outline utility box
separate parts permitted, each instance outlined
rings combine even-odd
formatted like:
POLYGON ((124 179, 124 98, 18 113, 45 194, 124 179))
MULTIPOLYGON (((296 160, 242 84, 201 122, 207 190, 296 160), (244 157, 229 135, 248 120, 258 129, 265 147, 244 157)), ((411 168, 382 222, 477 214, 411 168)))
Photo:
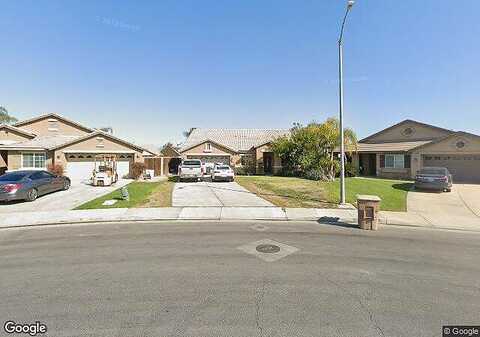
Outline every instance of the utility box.
POLYGON ((358 221, 360 228, 366 230, 378 230, 378 212, 380 207, 380 203, 381 199, 377 196, 371 195, 357 195, 358 221))

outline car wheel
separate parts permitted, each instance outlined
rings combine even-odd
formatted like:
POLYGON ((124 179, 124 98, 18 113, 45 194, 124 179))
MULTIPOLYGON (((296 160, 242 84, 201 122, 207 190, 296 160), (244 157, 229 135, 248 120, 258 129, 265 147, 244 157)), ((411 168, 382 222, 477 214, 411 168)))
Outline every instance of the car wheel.
POLYGON ((65 180, 63 186, 63 190, 65 190, 65 191, 69 189, 71 184, 69 180, 65 180))
POLYGON ((447 192, 451 192, 451 188, 447 188, 446 191, 447 192))
POLYGON ((38 196, 38 191, 35 189, 33 188, 29 190, 28 189, 26 197, 26 201, 32 202, 36 200, 38 196))

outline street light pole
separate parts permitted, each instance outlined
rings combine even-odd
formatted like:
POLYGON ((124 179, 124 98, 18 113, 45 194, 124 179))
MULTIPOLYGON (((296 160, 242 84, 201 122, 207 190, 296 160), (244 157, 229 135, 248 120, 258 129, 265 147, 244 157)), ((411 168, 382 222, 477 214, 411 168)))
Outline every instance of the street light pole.
POLYGON ((340 177, 340 203, 345 205, 345 154, 344 137, 343 114, 343 35, 345 23, 349 12, 355 2, 354 0, 349 0, 347 3, 347 7, 345 15, 342 23, 339 40, 338 39, 339 73, 339 105, 340 139, 340 148, 341 156, 340 160, 341 164, 340 177))

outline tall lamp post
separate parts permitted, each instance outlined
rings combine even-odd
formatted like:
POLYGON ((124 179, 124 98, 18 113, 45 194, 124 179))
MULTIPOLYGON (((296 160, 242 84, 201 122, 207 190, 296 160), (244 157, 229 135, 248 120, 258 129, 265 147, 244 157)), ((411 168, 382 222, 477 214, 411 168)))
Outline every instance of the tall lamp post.
POLYGON ((340 132, 340 149, 341 155, 340 162, 341 160, 340 183, 340 203, 345 205, 345 153, 344 138, 343 115, 343 34, 346 21, 348 14, 353 6, 355 2, 354 0, 348 0, 347 5, 346 12, 342 24, 340 34, 338 42, 339 60, 339 110, 340 132))

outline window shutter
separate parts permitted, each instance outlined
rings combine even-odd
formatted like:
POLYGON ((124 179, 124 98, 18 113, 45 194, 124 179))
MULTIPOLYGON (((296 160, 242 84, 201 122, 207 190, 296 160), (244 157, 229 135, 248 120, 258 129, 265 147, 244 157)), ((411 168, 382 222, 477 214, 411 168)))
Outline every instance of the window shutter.
POLYGON ((404 160, 404 168, 411 168, 411 156, 409 155, 405 155, 404 160))
POLYGON ((385 166, 385 155, 381 154, 383 155, 380 155, 380 168, 384 168, 385 166))

